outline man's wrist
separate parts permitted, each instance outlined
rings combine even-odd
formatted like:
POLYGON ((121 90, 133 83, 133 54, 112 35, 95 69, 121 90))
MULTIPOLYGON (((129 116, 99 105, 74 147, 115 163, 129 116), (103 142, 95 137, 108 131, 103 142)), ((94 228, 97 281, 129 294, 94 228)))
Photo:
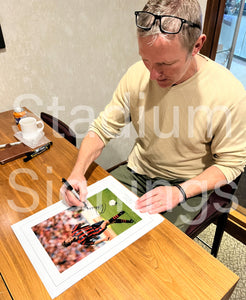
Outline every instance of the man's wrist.
POLYGON ((187 196, 184 190, 181 186, 182 185, 176 184, 173 185, 178 188, 181 193, 183 197, 183 200, 180 202, 185 202, 187 200, 187 196))

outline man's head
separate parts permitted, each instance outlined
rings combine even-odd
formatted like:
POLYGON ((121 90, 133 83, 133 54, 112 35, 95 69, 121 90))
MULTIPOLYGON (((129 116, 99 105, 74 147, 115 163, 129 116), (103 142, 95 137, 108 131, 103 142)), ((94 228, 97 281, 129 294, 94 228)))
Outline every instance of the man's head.
POLYGON ((202 30, 202 15, 200 6, 197 0, 149 0, 143 9, 143 12, 148 12, 152 14, 136 14, 136 21, 139 22, 139 25, 143 24, 144 29, 138 27, 137 30, 138 36, 153 36, 161 34, 168 39, 174 39, 177 35, 180 40, 182 45, 190 52, 191 52, 197 40, 201 34, 202 30), (163 33, 162 28, 170 32, 177 32, 179 28, 181 30, 176 34, 167 34, 163 33), (154 15, 161 16, 167 16, 162 18, 155 19, 154 15), (150 25, 151 29, 146 30, 150 25))
POLYGON ((136 12, 136 23, 138 27, 138 35, 139 53, 145 65, 150 72, 150 78, 157 81, 158 85, 163 88, 182 83, 194 75, 199 69, 198 63, 194 57, 200 50, 205 42, 206 36, 201 33, 201 13, 199 3, 195 0, 149 0, 145 6, 143 11, 149 13, 143 13, 136 12))

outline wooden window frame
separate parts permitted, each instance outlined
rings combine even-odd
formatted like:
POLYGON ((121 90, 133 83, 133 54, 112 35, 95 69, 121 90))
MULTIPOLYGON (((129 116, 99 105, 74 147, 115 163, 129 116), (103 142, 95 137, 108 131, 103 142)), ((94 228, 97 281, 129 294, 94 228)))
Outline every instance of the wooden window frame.
POLYGON ((222 24, 226 0, 208 0, 206 10, 204 22, 204 26, 203 33, 205 33, 207 37, 207 39, 202 49, 201 48, 201 53, 205 55, 213 60, 215 60, 218 43, 222 24))

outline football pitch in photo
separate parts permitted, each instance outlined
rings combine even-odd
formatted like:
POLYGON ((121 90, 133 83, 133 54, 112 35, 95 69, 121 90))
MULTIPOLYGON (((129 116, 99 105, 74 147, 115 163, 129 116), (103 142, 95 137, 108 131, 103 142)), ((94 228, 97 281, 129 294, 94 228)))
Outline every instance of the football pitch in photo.
POLYGON ((125 211, 125 214, 121 217, 124 217, 124 219, 131 219, 135 221, 133 223, 121 224, 111 224, 110 226, 114 232, 118 235, 123 232, 127 229, 134 225, 142 219, 134 212, 122 201, 112 192, 108 189, 104 189, 104 190, 99 193, 98 193, 87 199, 91 204, 94 208, 98 210, 98 212, 103 219, 107 220, 121 211, 125 211), (102 208, 101 210, 99 209, 102 208))

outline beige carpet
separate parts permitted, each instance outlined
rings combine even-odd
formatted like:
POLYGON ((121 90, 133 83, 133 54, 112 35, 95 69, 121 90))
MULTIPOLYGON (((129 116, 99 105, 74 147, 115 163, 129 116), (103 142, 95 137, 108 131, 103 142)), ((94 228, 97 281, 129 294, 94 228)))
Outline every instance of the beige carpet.
MULTIPOLYGON (((233 300, 246 300, 246 246, 228 234, 224 233, 219 251, 217 258, 223 264, 229 269, 239 276, 240 278, 239 282, 238 282, 234 291, 230 299, 233 300)), ((215 225, 212 224, 204 231, 199 235, 199 239, 200 238, 210 245, 211 245, 213 240, 215 229, 215 225)), ((196 242, 209 252, 211 250, 204 245, 199 241, 199 240, 195 239, 196 242)))

